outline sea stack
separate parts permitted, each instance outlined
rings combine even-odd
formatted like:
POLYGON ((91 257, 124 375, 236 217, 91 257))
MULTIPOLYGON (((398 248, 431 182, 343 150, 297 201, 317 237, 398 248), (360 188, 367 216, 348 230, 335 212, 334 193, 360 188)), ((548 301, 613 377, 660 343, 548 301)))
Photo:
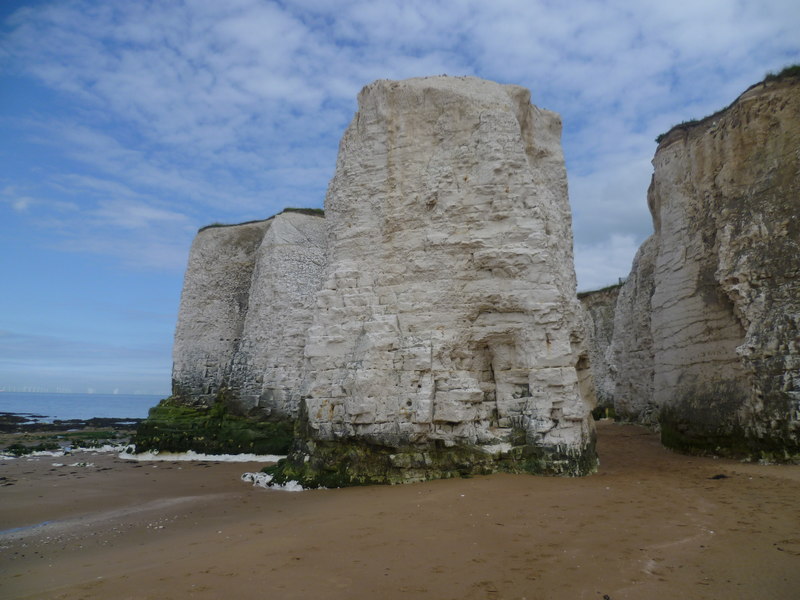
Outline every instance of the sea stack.
POLYGON ((582 475, 596 468, 591 394, 573 266, 571 221, 558 115, 531 105, 528 89, 476 79, 444 76, 396 81, 380 80, 364 88, 358 97, 358 111, 341 141, 336 171, 326 196, 327 266, 306 343, 299 437, 293 454, 277 469, 277 480, 296 479, 307 485, 343 485, 404 482, 497 471, 582 475))

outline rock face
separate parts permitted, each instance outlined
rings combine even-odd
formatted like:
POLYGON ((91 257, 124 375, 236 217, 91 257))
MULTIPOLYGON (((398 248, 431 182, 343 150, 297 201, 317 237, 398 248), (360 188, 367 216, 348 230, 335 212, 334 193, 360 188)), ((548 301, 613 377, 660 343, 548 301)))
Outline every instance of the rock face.
POLYGON ((620 285, 615 285, 595 291, 579 293, 578 298, 581 304, 586 336, 585 344, 588 350, 588 356, 591 374, 595 391, 596 407, 594 414, 600 417, 610 413, 614 408, 615 384, 615 370, 611 352, 614 329, 615 312, 620 289, 620 285))
POLYGON ((236 439, 238 447, 264 447, 271 423, 297 422, 294 452, 273 473, 277 482, 296 479, 309 486, 404 482, 497 471, 579 475, 596 468, 592 411, 593 393, 573 272, 571 225, 558 115, 532 107, 528 90, 470 78, 437 77, 396 82, 378 80, 359 95, 359 111, 342 139, 336 172, 327 194, 325 219, 287 212, 265 221, 201 230, 192 246, 174 346, 173 397, 155 408, 136 443, 161 448, 167 438, 175 448, 201 440, 236 439), (248 429, 244 417, 265 427, 248 429))
POLYGON ((295 212, 286 212, 275 217, 261 244, 256 258, 240 350, 234 368, 234 379, 243 405, 280 418, 297 419, 300 399, 298 392, 303 379, 305 338, 316 307, 316 293, 322 284, 326 259, 326 232, 324 219, 295 212))
POLYGON ((305 334, 311 322, 315 304, 315 294, 322 282, 325 259, 325 223, 321 217, 297 212, 285 212, 268 220, 231 226, 214 226, 200 230, 192 245, 182 295, 173 353, 173 396, 186 404, 209 405, 224 397, 226 407, 236 414, 271 420, 296 419, 300 397, 297 393, 302 377, 305 334))
POLYGON ((657 412, 665 444, 678 448, 784 459, 800 455, 800 209, 800 79, 790 77, 753 86, 728 108, 697 123, 672 129, 661 141, 654 159, 655 171, 648 198, 656 233, 641 249, 631 275, 619 295, 613 346, 614 362, 619 370, 615 393, 618 412, 652 423, 657 412))
POLYGON ((651 303, 654 287, 654 267, 658 245, 657 236, 651 236, 640 247, 634 259, 631 272, 619 292, 613 322, 613 336, 609 354, 610 370, 613 374, 613 383, 609 392, 613 398, 616 417, 623 420, 636 421, 649 425, 656 425, 660 413, 653 394, 654 359, 651 320, 651 303))
POLYGON ((345 133, 325 206, 328 229, 328 266, 307 340, 304 429, 303 443, 282 469, 282 476, 310 483, 336 484, 404 481, 496 470, 580 474, 595 468, 589 392, 587 372, 581 374, 582 334, 572 258, 571 225, 558 115, 532 107, 528 90, 470 78, 437 77, 402 81, 377 81, 359 94, 359 111, 345 133))

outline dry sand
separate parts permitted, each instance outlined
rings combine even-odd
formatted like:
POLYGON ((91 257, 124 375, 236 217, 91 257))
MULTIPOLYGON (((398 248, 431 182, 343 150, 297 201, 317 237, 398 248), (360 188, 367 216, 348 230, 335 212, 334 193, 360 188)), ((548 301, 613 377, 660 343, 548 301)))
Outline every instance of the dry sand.
POLYGON ((110 455, 8 460, 0 464, 0 474, 8 485, 0 486, 0 597, 87 599, 257 598, 604 599, 800 599, 800 466, 767 466, 677 455, 659 447, 657 437, 642 428, 603 423, 598 426, 601 467, 596 475, 576 479, 501 475, 400 486, 285 492, 252 487, 239 479, 241 472, 259 469, 260 464, 202 463, 134 463, 110 455), (95 466, 51 466, 89 461, 95 466))

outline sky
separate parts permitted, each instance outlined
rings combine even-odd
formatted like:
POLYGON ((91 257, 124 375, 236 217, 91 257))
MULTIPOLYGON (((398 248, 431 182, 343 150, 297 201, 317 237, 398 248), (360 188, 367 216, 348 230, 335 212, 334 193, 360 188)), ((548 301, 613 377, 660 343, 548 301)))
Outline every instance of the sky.
POLYGON ((333 175, 339 139, 355 112, 357 92, 370 81, 442 74, 475 76, 530 88, 534 105, 561 113, 572 210, 578 288, 583 291, 608 285, 627 275, 637 247, 653 231, 646 200, 656 136, 681 121, 702 117, 724 107, 767 73, 800 61, 800 4, 795 0, 573 0, 351 0, 57 0, 0 0, 0 389, 169 394, 171 349, 187 253, 197 229, 213 222, 234 223, 269 217, 287 207, 322 207, 328 181, 333 175))

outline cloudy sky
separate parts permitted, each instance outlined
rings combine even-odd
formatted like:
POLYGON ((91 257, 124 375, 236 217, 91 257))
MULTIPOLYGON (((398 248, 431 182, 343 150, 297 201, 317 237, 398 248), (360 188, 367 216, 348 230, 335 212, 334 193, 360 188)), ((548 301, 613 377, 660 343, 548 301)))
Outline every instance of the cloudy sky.
POLYGON ((358 89, 375 79, 444 74, 471 75, 530 87, 534 104, 561 113, 573 217, 579 289, 598 288, 626 275, 636 248, 652 230, 645 200, 656 136, 678 122, 715 112, 764 75, 800 60, 800 4, 795 0, 574 0, 365 0, 73 0, 0 1, 0 353, 0 388, 168 393, 170 352, 187 252, 196 229, 212 222, 232 223, 268 217, 286 207, 321 207, 335 163, 338 140, 355 111, 358 89))

